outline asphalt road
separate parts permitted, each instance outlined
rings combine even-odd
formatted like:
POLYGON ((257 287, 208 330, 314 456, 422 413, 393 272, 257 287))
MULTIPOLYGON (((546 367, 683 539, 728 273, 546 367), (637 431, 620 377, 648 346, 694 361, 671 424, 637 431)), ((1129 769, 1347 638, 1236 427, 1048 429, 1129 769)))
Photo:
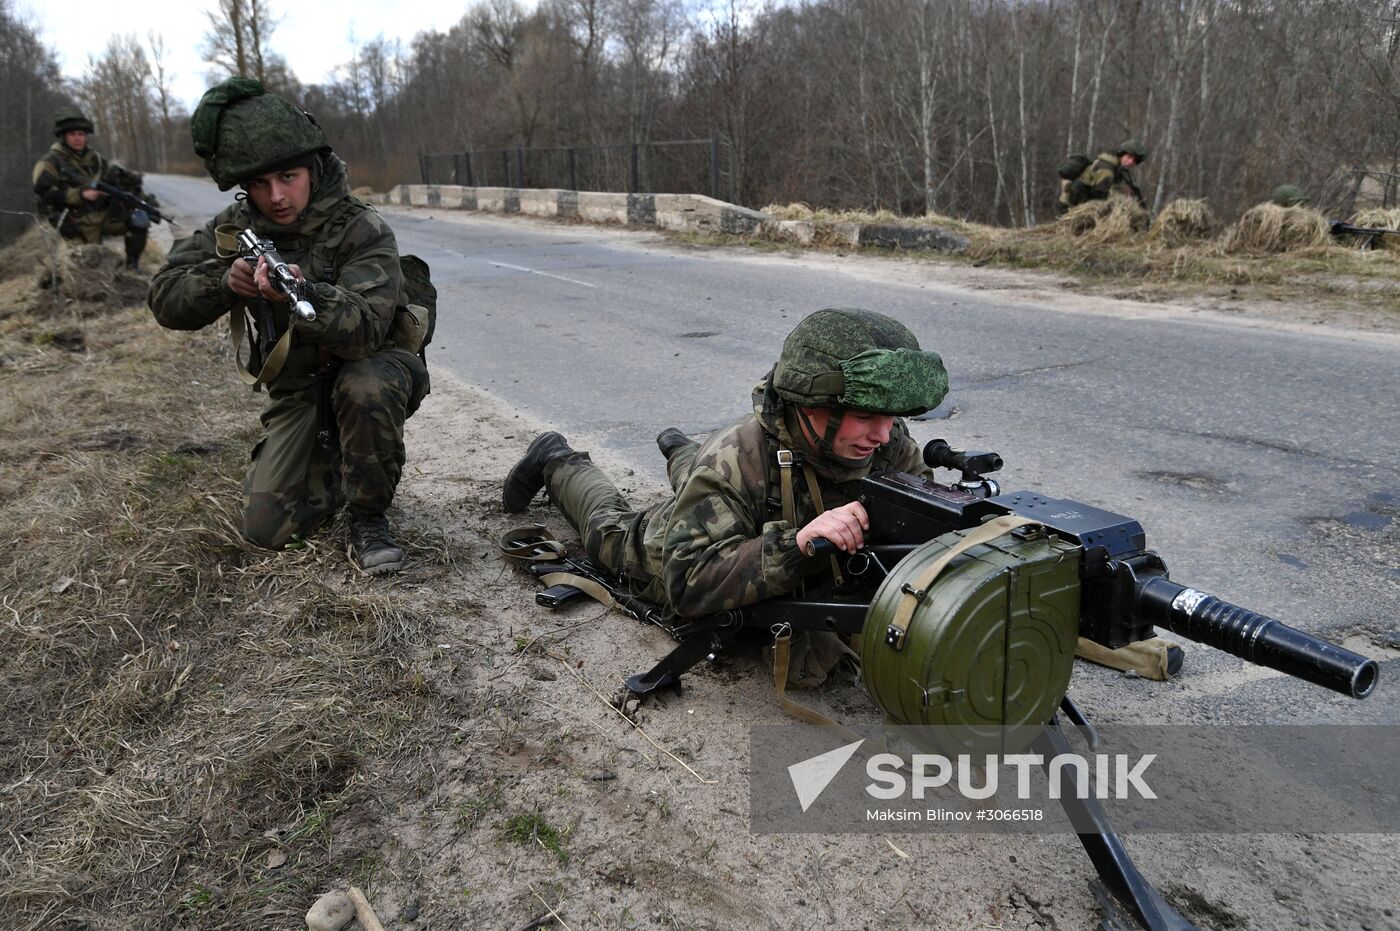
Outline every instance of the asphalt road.
MULTIPOLYGON (((913 425, 917 439, 945 436, 956 445, 996 449, 1004 456, 1003 485, 1081 501, 1137 517, 1177 579, 1385 659, 1379 693, 1360 705, 1278 677, 1240 677, 1238 662, 1203 649, 1190 654, 1202 700, 1231 720, 1400 722, 1400 648, 1395 621, 1400 598, 1400 346, 1396 337, 1170 311, 1143 316, 1107 299, 1072 309, 1028 302, 1007 291, 980 292, 941 283, 939 264, 868 257, 798 257, 676 245, 655 234, 464 214, 446 219, 422 210, 388 212, 402 249, 428 261, 440 294, 438 333, 429 351, 431 363, 586 442, 611 447, 646 476, 662 476, 652 437, 669 424, 697 434, 725 424, 747 410, 749 390, 773 362, 784 336, 805 313, 824 306, 863 306, 894 315, 945 357, 953 390, 934 418, 913 425)), ((177 177, 147 177, 162 201, 201 222, 229 200, 206 182, 177 177)))

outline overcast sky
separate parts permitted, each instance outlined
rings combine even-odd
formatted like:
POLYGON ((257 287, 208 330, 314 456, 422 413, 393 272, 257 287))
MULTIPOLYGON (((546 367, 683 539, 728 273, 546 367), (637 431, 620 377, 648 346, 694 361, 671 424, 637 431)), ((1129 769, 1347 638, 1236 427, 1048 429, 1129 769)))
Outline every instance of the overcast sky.
MULTIPOLYGON (((135 34, 144 42, 152 30, 164 36, 174 92, 191 111, 208 84, 199 50, 209 23, 205 11, 215 6, 214 0, 66 0, 41 4, 38 0, 19 0, 19 12, 39 30, 41 40, 53 49, 66 76, 81 78, 90 57, 100 57, 113 34, 135 34)), ((382 34, 387 40, 399 39, 407 50, 415 34, 426 31, 445 31, 462 18, 468 4, 463 0, 441 4, 409 5, 383 0, 307 0, 279 4, 274 1, 270 7, 282 17, 271 40, 272 49, 285 57, 303 84, 325 83, 335 68, 352 58, 352 35, 360 44, 382 34)))

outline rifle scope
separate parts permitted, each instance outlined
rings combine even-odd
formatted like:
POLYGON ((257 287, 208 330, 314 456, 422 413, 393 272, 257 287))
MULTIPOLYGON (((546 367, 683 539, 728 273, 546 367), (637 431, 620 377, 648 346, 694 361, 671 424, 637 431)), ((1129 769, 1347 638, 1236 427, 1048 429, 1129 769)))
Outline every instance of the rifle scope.
POLYGON ((1374 689, 1378 676, 1377 662, 1273 619, 1160 577, 1150 577, 1137 582, 1136 615, 1145 622, 1250 661, 1358 699, 1367 697, 1374 689))

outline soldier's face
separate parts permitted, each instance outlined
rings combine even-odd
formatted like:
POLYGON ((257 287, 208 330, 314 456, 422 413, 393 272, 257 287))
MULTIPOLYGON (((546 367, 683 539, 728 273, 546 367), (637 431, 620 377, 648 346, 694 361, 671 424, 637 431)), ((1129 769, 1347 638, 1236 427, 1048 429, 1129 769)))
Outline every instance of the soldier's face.
POLYGON ((1138 164, 1136 156, 1135 156, 1130 153, 1124 153, 1120 158, 1120 166, 1129 168, 1134 167, 1138 164))
POLYGON ((86 130, 79 129, 67 130, 63 135, 64 143, 67 147, 76 152, 82 152, 86 147, 88 134, 86 130))
POLYGON ((262 215, 278 225, 288 225, 294 223, 307 207, 311 192, 310 168, 298 167, 264 174, 244 183, 243 187, 255 207, 262 215))
MULTIPOLYGON (((836 455, 842 459, 858 460, 865 459, 888 442, 895 418, 890 416, 847 410, 838 427, 832 445, 836 455)), ((806 412, 813 428, 821 435, 825 434, 832 412, 830 408, 807 408, 806 412)))

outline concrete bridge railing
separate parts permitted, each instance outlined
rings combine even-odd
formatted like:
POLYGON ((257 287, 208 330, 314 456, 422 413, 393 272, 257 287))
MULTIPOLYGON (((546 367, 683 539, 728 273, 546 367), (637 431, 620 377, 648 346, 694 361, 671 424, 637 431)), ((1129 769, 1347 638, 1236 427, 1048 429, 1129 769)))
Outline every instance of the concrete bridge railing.
POLYGON ((690 194, 640 194, 585 192, 556 189, 528 189, 415 184, 398 186, 375 199, 386 205, 419 206, 583 220, 587 222, 654 226, 668 230, 709 232, 743 236, 760 236, 802 244, 865 245, 956 253, 967 249, 967 239, 942 228, 807 220, 780 220, 770 215, 702 195, 690 194))

